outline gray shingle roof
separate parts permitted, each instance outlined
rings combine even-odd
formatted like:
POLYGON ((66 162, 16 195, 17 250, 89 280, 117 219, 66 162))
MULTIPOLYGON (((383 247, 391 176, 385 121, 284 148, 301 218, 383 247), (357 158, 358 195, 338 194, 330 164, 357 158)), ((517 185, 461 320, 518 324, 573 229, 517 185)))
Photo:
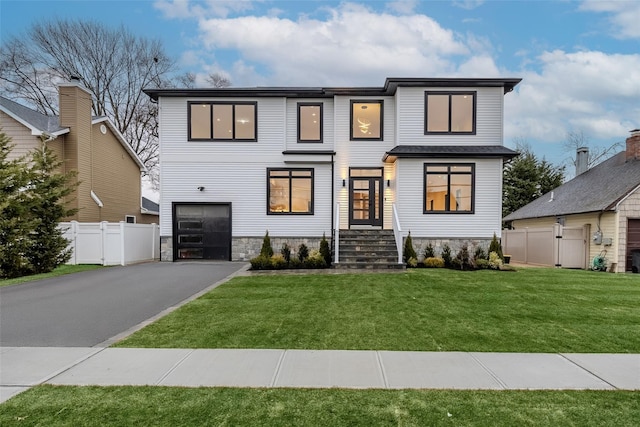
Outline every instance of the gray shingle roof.
POLYGON ((32 127, 42 132, 51 133, 56 133, 68 129, 59 125, 59 117, 55 116, 48 116, 39 112, 24 106, 6 98, 0 96, 0 105, 15 116, 21 119, 32 127))
POLYGON ((615 209, 617 203, 640 185, 640 160, 632 160, 626 161, 626 152, 620 152, 603 162, 535 200, 504 218, 505 221, 532 218, 567 215, 571 214, 604 211, 615 209))
POLYGON ((154 202, 146 197, 142 197, 142 208, 155 213, 159 212, 159 204, 154 202))
POLYGON ((388 162, 392 162, 399 158, 440 158, 463 157, 474 157, 511 158, 516 156, 518 153, 501 145, 489 145, 475 146, 459 145, 445 146, 423 145, 399 145, 384 154, 383 161, 388 162))

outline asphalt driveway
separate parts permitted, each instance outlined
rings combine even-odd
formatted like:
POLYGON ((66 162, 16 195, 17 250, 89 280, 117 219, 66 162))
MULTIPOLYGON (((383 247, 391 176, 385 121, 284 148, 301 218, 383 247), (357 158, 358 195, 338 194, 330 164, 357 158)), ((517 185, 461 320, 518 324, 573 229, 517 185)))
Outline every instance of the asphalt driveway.
POLYGON ((167 308, 172 307, 245 267, 246 263, 234 262, 155 262, 122 267, 110 267, 0 288, 0 347, 90 347, 95 346, 157 315, 167 308))

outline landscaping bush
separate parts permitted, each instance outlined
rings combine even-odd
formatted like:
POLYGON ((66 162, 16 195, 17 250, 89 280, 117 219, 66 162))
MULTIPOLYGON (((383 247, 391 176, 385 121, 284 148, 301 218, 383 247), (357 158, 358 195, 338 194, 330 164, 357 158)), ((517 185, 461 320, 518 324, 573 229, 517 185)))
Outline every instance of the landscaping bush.
POLYGON ((501 258, 497 252, 493 251, 489 253, 489 261, 488 259, 489 268, 495 269, 499 269, 503 266, 503 262, 501 258))
POLYGON ((251 259, 250 261, 252 270, 268 270, 272 268, 271 258, 262 255, 259 255, 259 256, 251 259))
POLYGON ((287 268, 287 263, 284 256, 281 254, 275 254, 270 258, 271 264, 271 268, 275 270, 279 270, 287 268))
POLYGON ((307 246, 303 243, 299 245, 297 257, 302 262, 303 262, 308 258, 309 254, 309 250, 307 246))
POLYGON ((406 261, 407 267, 414 268, 415 268, 418 266, 418 262, 417 258, 413 257, 411 257, 406 261))
POLYGON ((322 256, 325 262, 326 266, 330 266, 332 261, 331 250, 328 242, 325 237, 325 236, 324 232, 323 235, 322 239, 320 243, 320 253, 322 256))
POLYGON ((405 240, 404 244, 403 253, 403 260, 406 264, 410 258, 415 258, 417 261, 417 255, 413 246, 410 231, 409 231, 408 235, 405 240))
POLYGON ((270 258, 274 253, 271 243, 268 231, 268 229, 263 239, 262 248, 261 246, 260 256, 263 256, 267 258, 270 258))
POLYGON ((424 258, 425 260, 428 258, 435 258, 435 251, 433 246, 430 242, 426 247, 424 253, 424 258))
POLYGON ((501 260, 505 260, 504 259, 503 253, 500 241, 497 238, 495 232, 489 246, 489 253, 494 252, 498 255, 501 260))
POLYGON ((291 269, 300 269, 304 267, 304 263, 297 258, 298 257, 295 257, 291 258, 288 264, 288 268, 291 269))
POLYGON ((280 252, 287 264, 289 264, 291 260, 291 249, 289 245, 285 242, 283 244, 280 252))
POLYGON ((456 269, 465 270, 471 270, 473 266, 472 265, 469 253, 467 244, 463 244, 461 248, 456 255, 456 256, 452 261, 453 265, 456 269))
POLYGON ((425 257, 424 263, 423 263, 425 267, 430 268, 443 268, 445 267, 445 263, 443 259, 439 257, 435 257, 434 256, 426 258, 425 257))
POLYGON ((447 268, 451 268, 452 266, 452 258, 451 249, 448 244, 445 243, 442 247, 441 256, 445 264, 446 269, 447 268))
POLYGON ((475 260, 475 264, 477 269, 488 269, 490 268, 488 260, 483 258, 479 258, 475 260))
POLYGON ((474 255, 474 261, 476 261, 482 259, 487 260, 488 256, 483 247, 482 246, 478 246, 475 248, 474 255))
POLYGON ((317 250, 312 250, 308 257, 304 261, 304 267, 306 268, 315 269, 326 268, 327 266, 326 262, 324 258, 321 253, 317 250))

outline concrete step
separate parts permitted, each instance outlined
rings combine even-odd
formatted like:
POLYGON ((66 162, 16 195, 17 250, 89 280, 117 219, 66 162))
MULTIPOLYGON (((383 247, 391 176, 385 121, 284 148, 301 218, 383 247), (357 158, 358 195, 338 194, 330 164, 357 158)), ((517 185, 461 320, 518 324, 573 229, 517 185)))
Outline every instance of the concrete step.
POLYGON ((341 262, 337 264, 334 264, 333 268, 340 269, 358 269, 381 270, 403 270, 407 268, 404 264, 392 263, 372 263, 350 262, 341 262))

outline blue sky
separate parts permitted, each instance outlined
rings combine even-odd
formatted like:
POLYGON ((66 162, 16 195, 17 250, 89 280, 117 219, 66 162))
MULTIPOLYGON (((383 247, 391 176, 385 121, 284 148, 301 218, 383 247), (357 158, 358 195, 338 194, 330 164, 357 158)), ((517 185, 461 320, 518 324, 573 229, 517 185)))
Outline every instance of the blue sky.
POLYGON ((593 146, 606 146, 626 138, 629 131, 640 126, 640 1, 635 1, 425 1, 228 1, 154 0, 106 1, 92 0, 60 1, 0 0, 0 40, 20 35, 39 20, 53 18, 91 19, 114 27, 121 24, 137 34, 162 40, 169 54, 175 58, 178 72, 195 72, 202 84, 207 73, 218 72, 228 76, 234 86, 382 86, 386 77, 518 77, 524 80, 505 100, 505 144, 512 147, 516 139, 526 139, 538 155, 558 164, 574 155, 561 149, 568 132, 582 132, 593 146))

